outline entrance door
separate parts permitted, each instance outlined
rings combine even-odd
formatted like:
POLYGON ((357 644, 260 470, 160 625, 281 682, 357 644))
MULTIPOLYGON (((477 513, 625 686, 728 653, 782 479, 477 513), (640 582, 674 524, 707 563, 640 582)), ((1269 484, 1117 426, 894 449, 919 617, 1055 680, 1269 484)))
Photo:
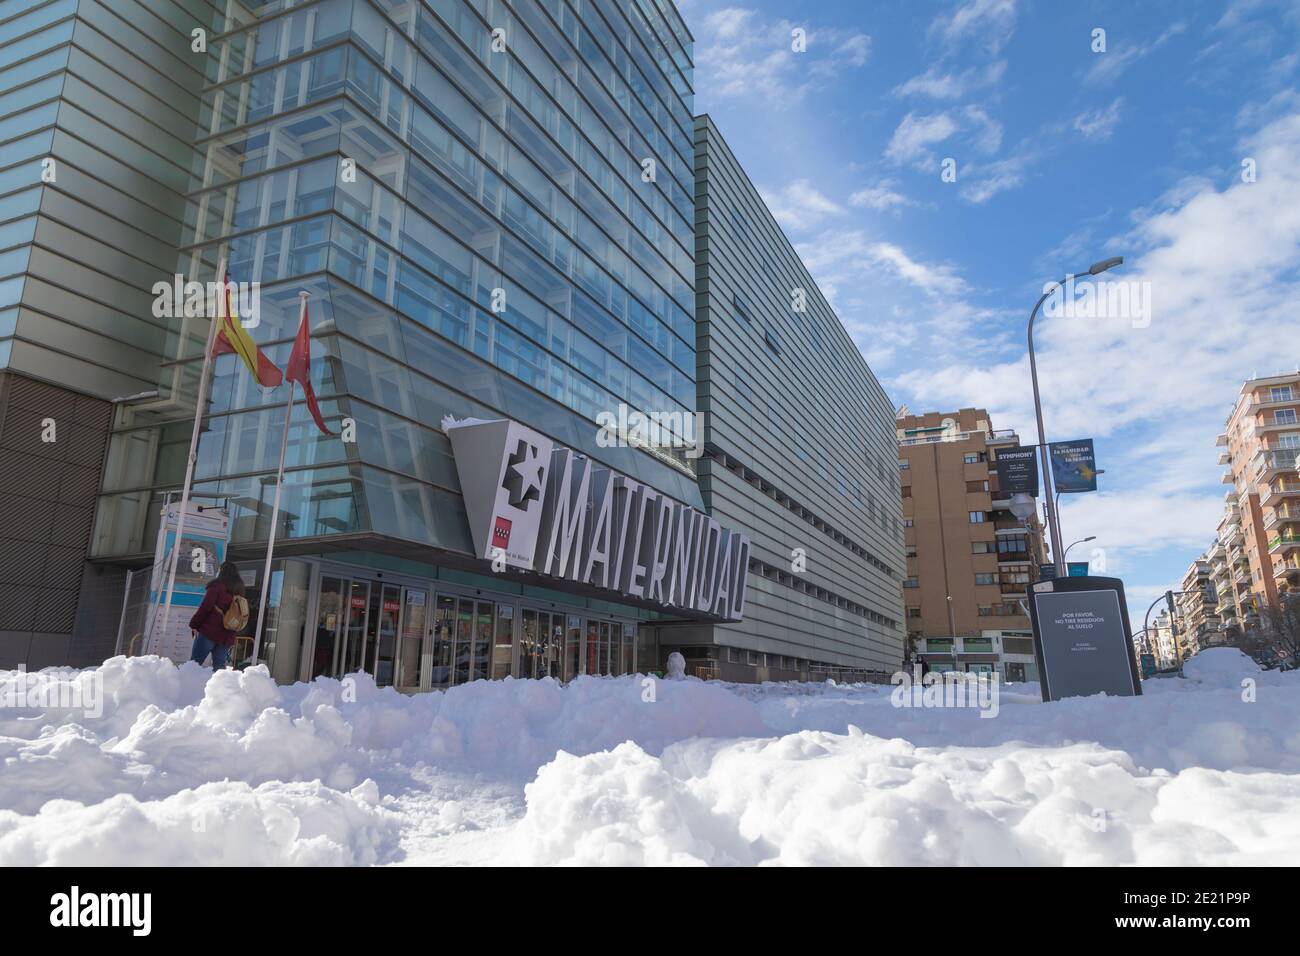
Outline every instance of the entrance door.
POLYGON ((371 582, 326 575, 321 579, 315 634, 310 666, 310 678, 329 677, 339 679, 349 673, 355 673, 365 668, 371 612, 371 582))
POLYGON ((356 673, 365 669, 371 585, 369 581, 350 581, 348 589, 348 603, 346 621, 340 642, 337 648, 331 676, 341 677, 349 673, 356 673))
POLYGON ((402 587, 401 592, 401 612, 396 655, 396 671, 394 685, 400 692, 413 693, 429 686, 429 678, 432 666, 432 631, 427 627, 428 591, 422 588, 402 587))
POLYGON ((367 633, 367 645, 370 652, 370 671, 379 687, 392 686, 394 682, 398 630, 401 607, 401 586, 394 584, 376 584, 371 589, 371 609, 367 633))
POLYGON ((495 607, 493 602, 449 595, 439 595, 436 604, 432 643, 430 687, 439 689, 477 679, 485 679, 490 675, 495 607))

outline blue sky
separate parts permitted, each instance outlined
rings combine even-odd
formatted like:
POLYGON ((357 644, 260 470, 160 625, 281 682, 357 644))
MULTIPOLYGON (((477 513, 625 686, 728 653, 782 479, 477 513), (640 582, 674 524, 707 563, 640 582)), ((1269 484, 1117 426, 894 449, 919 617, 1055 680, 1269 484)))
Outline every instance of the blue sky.
POLYGON ((922 411, 986 406, 997 428, 1016 428, 1026 443, 1035 440, 1024 336, 1027 314, 1046 282, 1110 255, 1125 255, 1127 264, 1107 275, 1149 295, 1149 313, 1094 317, 1055 315, 1040 319, 1037 340, 1049 440, 1095 438, 1102 492, 1063 498, 1062 525, 1067 542, 1094 533, 1108 572, 1124 578, 1134 605, 1174 586, 1213 536, 1225 492, 1215 440, 1245 378, 1296 369, 1300 351, 1300 3, 1295 0, 1208 0, 1068 3, 1043 0, 821 0, 681 0, 678 4, 696 38, 696 109, 711 113, 896 404, 922 411), (791 51, 794 29, 806 31, 806 52, 791 51), (956 181, 941 179, 943 160, 955 160, 956 181), (1094 52, 1097 28, 1105 31, 1105 52, 1094 52))

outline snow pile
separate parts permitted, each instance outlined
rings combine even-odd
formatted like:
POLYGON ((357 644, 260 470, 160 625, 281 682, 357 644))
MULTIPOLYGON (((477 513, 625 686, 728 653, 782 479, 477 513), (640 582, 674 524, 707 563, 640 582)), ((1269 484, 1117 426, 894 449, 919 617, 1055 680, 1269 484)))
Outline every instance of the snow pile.
POLYGON ((1184 677, 1204 685, 1225 688, 1241 688, 1243 679, 1249 678, 1258 681, 1263 674, 1270 678, 1281 675, 1263 671, 1255 661, 1238 648, 1219 647, 1206 649, 1187 660, 1183 668, 1184 677))
POLYGON ((1142 698, 1080 698, 1044 706, 1032 684, 1002 687, 993 719, 973 707, 894 706, 891 686, 815 684, 742 685, 642 677, 484 682, 408 698, 364 676, 280 687, 261 669, 217 673, 156 658, 117 659, 81 672, 0 673, 0 865, 47 863, 368 865, 389 863, 680 864, 1102 864, 1283 863, 1300 853, 1300 674, 1262 673, 1241 653, 1216 649, 1187 662, 1188 680, 1147 681, 1142 698))

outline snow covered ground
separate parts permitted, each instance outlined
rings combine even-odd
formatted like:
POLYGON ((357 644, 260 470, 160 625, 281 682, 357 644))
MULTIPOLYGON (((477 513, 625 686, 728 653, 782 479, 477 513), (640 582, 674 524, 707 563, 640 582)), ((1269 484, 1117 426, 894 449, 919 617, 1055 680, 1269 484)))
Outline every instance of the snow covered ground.
POLYGON ((626 678, 484 682, 411 698, 376 688, 367 677, 279 687, 261 670, 217 673, 156 658, 116 658, 91 671, 0 674, 0 864, 407 864, 440 863, 617 864, 1293 864, 1300 856, 1300 674, 1260 673, 1240 652, 1219 649, 1189 661, 1186 680, 1148 680, 1143 698, 1090 698, 1043 705, 1033 684, 1003 687, 992 719, 971 708, 895 707, 890 686, 746 685, 626 678))

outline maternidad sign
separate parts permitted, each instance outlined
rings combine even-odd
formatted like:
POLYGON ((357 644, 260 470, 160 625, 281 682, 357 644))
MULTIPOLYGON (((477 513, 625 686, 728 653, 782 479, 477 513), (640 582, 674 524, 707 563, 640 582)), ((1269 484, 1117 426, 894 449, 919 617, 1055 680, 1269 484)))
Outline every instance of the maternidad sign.
POLYGON ((531 428, 511 420, 445 419, 441 423, 451 442, 476 554, 509 567, 606 590, 668 609, 684 610, 725 621, 742 620, 750 549, 748 536, 722 527, 714 518, 552 441, 531 428))

